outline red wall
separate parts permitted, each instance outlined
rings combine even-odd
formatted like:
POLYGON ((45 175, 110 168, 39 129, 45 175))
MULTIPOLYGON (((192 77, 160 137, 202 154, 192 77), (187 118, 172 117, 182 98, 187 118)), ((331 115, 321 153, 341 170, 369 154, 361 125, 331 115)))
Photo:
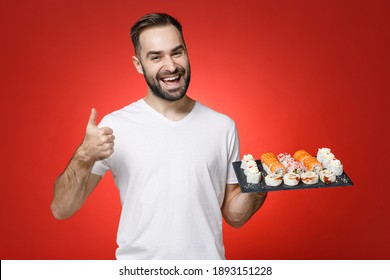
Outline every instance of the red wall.
POLYGON ((389 150, 389 101, 389 22, 387 1, 217 1, 128 1, 2 1, 0 14, 1 100, 1 147, 3 156, 1 162, 2 181, 0 185, 1 228, 0 259, 113 259, 116 246, 115 239, 120 210, 119 197, 111 176, 106 176, 81 210, 69 220, 59 222, 53 218, 49 209, 55 179, 63 169, 81 141, 91 108, 96 107, 100 117, 144 96, 146 92, 144 80, 135 70, 131 62, 132 49, 128 28, 145 12, 164 11, 176 16, 182 23, 189 50, 193 77, 188 95, 234 118, 239 129, 242 153, 252 153, 258 158, 262 152, 291 152, 303 148, 314 154, 318 147, 330 147, 342 161, 348 174, 355 183, 355 187, 272 192, 261 210, 239 231, 224 224, 227 257, 231 259, 390 259, 390 212, 388 204, 389 188, 387 177, 389 150))

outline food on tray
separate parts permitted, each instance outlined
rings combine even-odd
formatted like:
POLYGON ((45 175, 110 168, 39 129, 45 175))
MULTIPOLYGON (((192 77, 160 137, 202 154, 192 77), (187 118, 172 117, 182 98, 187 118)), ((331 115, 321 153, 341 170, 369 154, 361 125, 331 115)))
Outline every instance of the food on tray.
POLYGON ((265 153, 261 155, 261 159, 262 165, 264 169, 268 174, 273 173, 274 173, 282 177, 286 172, 286 168, 285 167, 277 158, 273 153, 265 153))
POLYGON ((316 157, 313 156, 304 149, 297 150, 293 155, 286 152, 280 153, 276 155, 270 152, 264 153, 260 156, 261 166, 258 165, 260 161, 256 161, 252 154, 247 154, 243 155, 241 162, 234 165, 236 174, 240 169, 240 184, 250 188, 263 186, 276 187, 283 185, 279 188, 272 188, 273 190, 286 189, 289 187, 293 189, 305 187, 320 187, 326 185, 333 186, 340 183, 342 185, 346 183, 343 168, 343 164, 335 157, 330 148, 319 148, 316 157), (339 178, 340 174, 344 176, 339 178))
POLYGON ((304 150, 303 149, 295 152, 293 157, 298 161, 302 163, 305 168, 309 171, 314 172, 318 174, 323 168, 322 164, 314 157, 310 154, 304 150))
POLYGON ((301 174, 304 170, 302 163, 293 158, 289 153, 279 153, 277 157, 280 162, 284 165, 288 173, 292 173, 301 174))
POLYGON ((319 176, 314 172, 310 171, 307 171, 301 174, 301 179, 304 184, 310 185, 318 183, 319 176))
POLYGON ((283 177, 284 184, 289 186, 293 186, 297 185, 300 181, 300 175, 292 172, 286 173, 283 177))
POLYGON ((261 176, 261 172, 259 170, 256 162, 251 154, 246 154, 248 155, 244 155, 242 160, 241 163, 241 168, 244 169, 244 174, 246 175, 247 183, 259 184, 261 176))
POLYGON ((245 169, 247 162, 251 160, 253 161, 255 160, 253 156, 251 154, 248 154, 244 155, 241 161, 241 168, 244 169, 245 169))
POLYGON ((334 175, 340 176, 343 172, 343 166, 340 161, 341 160, 333 159, 330 161, 329 168, 330 170, 336 174, 334 175))
POLYGON ((266 185, 271 186, 277 186, 281 185, 281 184, 283 180, 282 176, 277 174, 271 173, 270 173, 265 177, 265 181, 266 185))
POLYGON ((258 168, 256 163, 253 165, 251 165, 247 167, 245 175, 247 176, 247 182, 250 183, 257 184, 260 182, 261 174, 258 168))
MULTIPOLYGON (((335 156, 331 151, 331 149, 327 148, 320 148, 319 150, 318 148, 317 158, 322 164, 324 168, 330 168, 330 163, 334 160, 336 159, 335 156)), ((335 164, 338 165, 338 164, 339 163, 335 164)))
POLYGON ((319 148, 317 154, 317 160, 321 162, 322 163, 325 156, 326 155, 331 153, 331 149, 327 148, 319 148))
POLYGON ((329 169, 325 169, 320 172, 320 180, 326 184, 330 184, 336 181, 336 174, 330 170, 329 169))
POLYGON ((320 148, 319 150, 318 148, 317 158, 322 164, 324 168, 330 169, 332 171, 338 176, 340 176, 343 172, 343 166, 340 161, 341 160, 336 159, 334 154, 330 151, 332 150, 328 148, 320 148))

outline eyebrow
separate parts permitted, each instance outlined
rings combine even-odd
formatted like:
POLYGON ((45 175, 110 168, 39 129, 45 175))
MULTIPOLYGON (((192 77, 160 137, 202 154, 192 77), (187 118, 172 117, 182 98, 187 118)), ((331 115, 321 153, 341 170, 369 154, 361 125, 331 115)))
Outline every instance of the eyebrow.
MULTIPOLYGON (((146 55, 146 57, 148 57, 152 55, 158 55, 164 52, 162 51, 149 51, 146 55)), ((182 49, 182 50, 186 50, 185 49, 183 45, 180 45, 176 47, 171 50, 170 49, 170 53, 172 53, 182 49)))

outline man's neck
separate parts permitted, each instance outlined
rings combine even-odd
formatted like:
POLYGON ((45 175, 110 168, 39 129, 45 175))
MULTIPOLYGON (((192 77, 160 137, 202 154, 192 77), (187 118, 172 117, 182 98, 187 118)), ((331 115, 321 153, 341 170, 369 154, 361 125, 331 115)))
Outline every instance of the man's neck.
POLYGON ((187 96, 185 96, 179 100, 175 101, 168 101, 156 96, 152 93, 148 93, 144 98, 144 101, 150 106, 162 115, 167 118, 173 121, 179 121, 187 116, 192 110, 195 104, 195 100, 192 99, 187 96))

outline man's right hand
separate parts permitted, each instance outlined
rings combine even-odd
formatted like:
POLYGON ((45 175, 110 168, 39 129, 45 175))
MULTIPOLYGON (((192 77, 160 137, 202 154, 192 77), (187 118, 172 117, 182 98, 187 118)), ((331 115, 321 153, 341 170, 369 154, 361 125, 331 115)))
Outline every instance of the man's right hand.
POLYGON ((87 198, 97 185, 103 176, 91 173, 94 163, 98 160, 102 160, 108 158, 113 152, 114 140, 113 129, 106 127, 99 128, 96 124, 96 119, 97 113, 95 109, 92 109, 88 122, 84 139, 82 143, 78 148, 62 174, 57 179, 55 183, 54 194, 51 206, 52 213, 56 219, 64 219, 68 218, 81 208, 87 198))
POLYGON ((96 122, 97 113, 95 109, 96 108, 92 108, 90 116, 87 124, 85 136, 83 142, 79 148, 79 154, 83 157, 85 161, 92 162, 105 159, 113 154, 114 141, 115 137, 111 128, 107 127, 103 127, 101 128, 97 127, 96 122))

